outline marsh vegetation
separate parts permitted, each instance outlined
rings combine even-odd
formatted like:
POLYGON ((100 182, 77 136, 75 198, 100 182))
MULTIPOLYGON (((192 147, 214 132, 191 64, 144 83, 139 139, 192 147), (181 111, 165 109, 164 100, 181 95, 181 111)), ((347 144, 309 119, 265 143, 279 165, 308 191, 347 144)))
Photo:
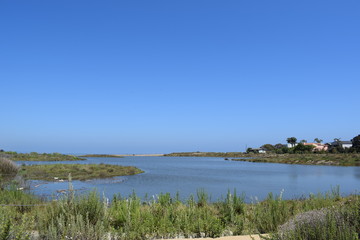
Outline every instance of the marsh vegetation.
POLYGON ((213 203, 208 202, 208 195, 203 191, 198 191, 197 196, 191 196, 185 201, 180 200, 179 195, 161 194, 146 200, 142 200, 134 194, 126 197, 116 195, 110 201, 101 197, 94 191, 86 195, 76 196, 71 189, 60 199, 56 201, 44 201, 30 194, 11 188, 0 190, 0 235, 5 239, 24 239, 32 233, 37 233, 40 239, 125 239, 129 240, 142 239, 188 237, 215 237, 229 235, 271 233, 269 239, 358 239, 360 220, 359 212, 360 200, 358 194, 342 198, 337 189, 329 193, 313 195, 295 200, 283 200, 281 194, 277 196, 271 194, 263 201, 246 204, 243 196, 229 191, 225 198, 213 203))
POLYGON ((34 152, 28 153, 19 153, 12 151, 8 151, 6 152, 2 152, 1 151, 0 156, 8 158, 14 161, 71 161, 86 160, 85 158, 79 157, 72 155, 63 154, 59 153, 38 153, 34 152))
POLYGON ((50 165, 30 165, 21 167, 22 175, 25 179, 54 181, 54 179, 66 179, 70 172, 73 180, 84 180, 105 178, 109 178, 117 176, 133 175, 138 174, 144 172, 136 167, 130 166, 125 166, 105 164, 52 164, 50 165))
POLYGON ((324 165, 347 166, 360 166, 360 153, 352 153, 330 154, 316 154, 310 153, 312 154, 267 154, 247 155, 251 158, 231 159, 235 161, 259 162, 278 163, 295 164, 318 165, 324 165))

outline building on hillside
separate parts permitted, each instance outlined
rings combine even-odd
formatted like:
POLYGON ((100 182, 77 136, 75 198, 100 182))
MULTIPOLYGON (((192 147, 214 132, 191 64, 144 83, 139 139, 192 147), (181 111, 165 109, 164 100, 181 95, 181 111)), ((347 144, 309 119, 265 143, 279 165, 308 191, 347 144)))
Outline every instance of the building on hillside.
POLYGON ((290 144, 292 143, 288 143, 284 145, 288 147, 286 148, 291 148, 296 146, 300 143, 290 144))
POLYGON ((264 148, 255 148, 254 147, 253 152, 258 153, 264 153, 262 154, 266 153, 266 150, 264 148))
POLYGON ((339 146, 345 149, 347 148, 351 148, 353 144, 352 143, 351 141, 334 141, 336 142, 332 142, 331 144, 334 148, 335 147, 339 146))
POLYGON ((307 145, 310 146, 314 146, 313 151, 328 151, 328 145, 319 143, 303 143, 306 147, 307 145))

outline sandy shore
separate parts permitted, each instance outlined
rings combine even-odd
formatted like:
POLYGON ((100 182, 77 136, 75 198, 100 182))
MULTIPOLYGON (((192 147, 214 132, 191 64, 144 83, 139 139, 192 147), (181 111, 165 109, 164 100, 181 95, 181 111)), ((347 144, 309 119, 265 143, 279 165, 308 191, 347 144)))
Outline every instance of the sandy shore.
MULTIPOLYGON (((216 238, 200 238, 197 240, 262 240, 259 235, 243 235, 241 236, 231 236, 216 238)), ((266 237, 268 235, 264 234, 262 236, 266 237)), ((173 239, 163 239, 166 240, 175 240, 173 239)), ((184 240, 186 240, 185 238, 184 240)))
POLYGON ((112 155, 121 157, 132 156, 144 156, 142 157, 149 156, 164 156, 164 154, 114 154, 112 155))

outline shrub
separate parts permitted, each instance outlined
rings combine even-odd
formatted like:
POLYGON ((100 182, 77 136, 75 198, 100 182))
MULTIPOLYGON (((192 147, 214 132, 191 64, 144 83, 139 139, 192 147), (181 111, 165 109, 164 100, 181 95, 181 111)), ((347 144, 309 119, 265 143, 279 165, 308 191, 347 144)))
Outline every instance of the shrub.
POLYGON ((298 215, 293 219, 287 223, 280 227, 280 231, 274 239, 283 240, 298 240, 302 239, 313 240, 357 240, 358 238, 355 227, 349 224, 349 222, 344 217, 343 213, 337 211, 333 212, 326 209, 320 210, 315 210, 303 213, 298 215))
POLYGON ((96 192, 92 192, 87 195, 79 197, 74 195, 69 189, 69 195, 63 199, 52 204, 44 214, 40 217, 41 221, 39 224, 40 234, 44 239, 80 239, 78 240, 87 239, 102 239, 105 234, 105 230, 108 225, 106 207, 96 192))
POLYGON ((19 166, 15 165, 17 164, 7 158, 3 157, 0 157, 0 175, 15 175, 17 174, 19 170, 19 166))

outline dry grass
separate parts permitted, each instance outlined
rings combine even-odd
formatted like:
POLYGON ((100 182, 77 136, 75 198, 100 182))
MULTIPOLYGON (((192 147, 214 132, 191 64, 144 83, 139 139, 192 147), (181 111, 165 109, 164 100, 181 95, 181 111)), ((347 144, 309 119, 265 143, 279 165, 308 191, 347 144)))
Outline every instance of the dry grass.
POLYGON ((0 157, 0 175, 15 175, 17 174, 19 170, 19 166, 15 165, 17 164, 7 158, 3 157, 0 157))

